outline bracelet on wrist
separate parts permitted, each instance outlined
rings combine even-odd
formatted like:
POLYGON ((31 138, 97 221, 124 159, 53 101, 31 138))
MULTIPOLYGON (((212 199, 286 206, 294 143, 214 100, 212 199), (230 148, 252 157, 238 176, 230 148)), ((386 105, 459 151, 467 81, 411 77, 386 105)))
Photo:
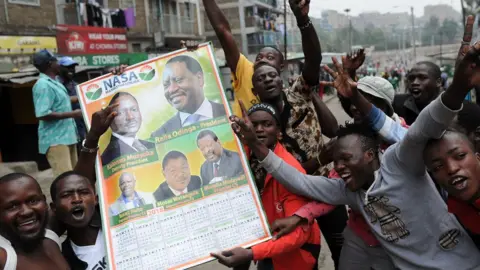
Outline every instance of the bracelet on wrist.
POLYGON ((302 25, 298 25, 298 26, 300 30, 304 30, 308 28, 313 25, 311 20, 309 18, 308 21, 302 25))
POLYGON ((82 142, 81 152, 90 153, 95 153, 99 150, 98 144, 96 148, 89 148, 85 146, 86 139, 85 141, 85 138, 82 142))

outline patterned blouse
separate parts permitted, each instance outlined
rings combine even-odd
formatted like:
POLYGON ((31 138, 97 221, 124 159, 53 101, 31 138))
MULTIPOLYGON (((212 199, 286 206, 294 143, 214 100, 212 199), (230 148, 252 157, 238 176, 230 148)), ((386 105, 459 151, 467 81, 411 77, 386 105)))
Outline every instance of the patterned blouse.
MULTIPOLYGON (((284 90, 285 96, 285 106, 281 115, 282 129, 282 137, 281 142, 290 153, 301 163, 303 163, 311 159, 316 159, 323 148, 324 143, 321 131, 321 127, 309 92, 315 90, 307 85, 302 76, 299 76, 296 80, 291 88, 284 90)), ((322 166, 313 174, 327 176, 329 171, 327 166, 322 166)))

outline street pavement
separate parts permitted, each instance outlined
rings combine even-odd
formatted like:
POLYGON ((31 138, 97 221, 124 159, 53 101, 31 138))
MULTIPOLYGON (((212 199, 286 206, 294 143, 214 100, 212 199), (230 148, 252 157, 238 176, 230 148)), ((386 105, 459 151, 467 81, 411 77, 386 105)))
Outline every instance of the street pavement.
MULTIPOLYGON (((342 125, 349 119, 350 119, 348 115, 344 112, 340 104, 338 99, 334 97, 334 98, 327 96, 323 98, 326 100, 327 105, 337 119, 338 123, 342 125)), ((331 258, 331 254, 327 244, 325 240, 322 235, 322 242, 321 253, 319 259, 319 269, 324 270, 334 270, 333 262, 331 258)), ((213 262, 207 263, 190 269, 199 270, 224 270, 228 268, 220 264, 216 261, 211 261, 213 262)), ((250 269, 251 270, 257 269, 252 262, 250 269)))

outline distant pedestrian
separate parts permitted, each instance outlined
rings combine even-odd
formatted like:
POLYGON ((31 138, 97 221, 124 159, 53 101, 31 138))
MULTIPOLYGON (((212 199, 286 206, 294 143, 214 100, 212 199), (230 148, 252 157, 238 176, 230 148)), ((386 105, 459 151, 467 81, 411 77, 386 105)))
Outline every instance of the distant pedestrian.
POLYGON ((33 61, 35 66, 40 72, 40 77, 33 88, 33 99, 35 110, 35 114, 39 122, 38 132, 39 142, 39 152, 46 155, 48 161, 53 170, 54 178, 64 172, 72 170, 77 161, 77 156, 76 145, 78 141, 76 126, 74 119, 82 117, 81 110, 72 110, 71 99, 66 88, 59 82, 56 79, 60 72, 60 67, 56 58, 48 50, 42 50, 34 55, 33 61))
MULTIPOLYGON (((78 101, 78 97, 76 91, 77 83, 74 79, 76 66, 79 64, 70 57, 63 57, 59 59, 60 73, 56 80, 60 81, 64 85, 67 90, 70 97, 72 97, 72 109, 75 110, 80 109, 80 105, 78 101)), ((86 131, 86 126, 82 118, 76 118, 75 121, 80 141, 82 141, 85 139, 86 131)))

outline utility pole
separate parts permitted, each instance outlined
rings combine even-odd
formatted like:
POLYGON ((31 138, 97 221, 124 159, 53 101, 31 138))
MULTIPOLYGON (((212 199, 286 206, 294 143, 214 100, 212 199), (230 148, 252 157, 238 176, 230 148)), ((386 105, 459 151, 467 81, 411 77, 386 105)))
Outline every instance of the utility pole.
POLYGON ((413 55, 413 59, 415 63, 416 61, 416 47, 415 32, 415 28, 414 13, 414 9, 412 5, 411 7, 411 21, 412 33, 412 37, 413 55))
POLYGON ((287 2, 288 1, 284 0, 284 58, 287 62, 288 59, 287 58, 287 2))
POLYGON ((443 54, 442 50, 443 38, 443 32, 444 31, 440 30, 440 67, 444 66, 443 65, 443 60, 442 62, 443 55, 441 54, 443 54))
POLYGON ((349 14, 351 10, 347 8, 347 9, 343 10, 346 12, 349 22, 349 47, 347 51, 347 52, 351 51, 352 47, 352 27, 351 18, 349 14))

